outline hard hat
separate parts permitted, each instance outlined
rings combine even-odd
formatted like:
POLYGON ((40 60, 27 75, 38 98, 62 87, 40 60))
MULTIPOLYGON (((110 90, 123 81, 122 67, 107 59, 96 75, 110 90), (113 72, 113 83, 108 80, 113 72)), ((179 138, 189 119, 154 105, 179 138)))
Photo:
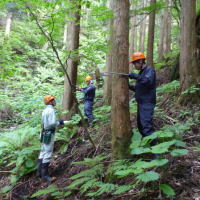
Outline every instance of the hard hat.
POLYGON ((44 97, 44 103, 47 104, 53 100, 55 99, 55 97, 48 95, 44 97))
POLYGON ((131 63, 141 59, 146 59, 146 58, 142 52, 136 52, 132 54, 132 58, 130 59, 133 59, 129 62, 131 63))
POLYGON ((87 76, 85 79, 85 81, 90 81, 94 79, 90 76, 87 76))

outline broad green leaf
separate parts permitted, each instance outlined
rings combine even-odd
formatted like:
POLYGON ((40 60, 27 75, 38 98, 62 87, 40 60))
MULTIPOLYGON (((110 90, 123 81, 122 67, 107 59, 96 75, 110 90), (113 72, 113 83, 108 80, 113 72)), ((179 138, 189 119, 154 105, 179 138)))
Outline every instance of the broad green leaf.
POLYGON ((148 172, 143 173, 139 175, 136 177, 137 179, 142 181, 143 182, 148 182, 158 180, 160 176, 157 172, 152 171, 148 171, 148 172))
POLYGON ((168 196, 174 196, 175 194, 175 193, 172 187, 167 184, 160 184, 159 188, 160 186, 160 188, 163 192, 164 193, 168 196))
POLYGON ((135 132, 132 138, 132 142, 130 146, 131 149, 134 149, 140 146, 141 141, 142 137, 140 133, 139 132, 135 132))
POLYGON ((178 140, 177 139, 175 145, 178 146, 184 147, 186 144, 185 142, 178 140))
POLYGON ((35 164, 32 160, 28 160, 28 162, 27 160, 25 164, 27 168, 31 168, 35 166, 35 164))
POLYGON ((150 148, 138 147, 134 149, 131 151, 131 154, 139 155, 140 154, 147 153, 151 152, 151 149, 150 148))
POLYGON ((125 177, 131 174, 138 174, 143 172, 143 171, 142 167, 141 169, 137 168, 133 169, 122 170, 115 172, 115 176, 116 175, 121 178, 124 177, 125 177))
POLYGON ((4 194, 9 192, 13 187, 11 186, 6 186, 0 189, 0 194, 4 194))
POLYGON ((150 152, 155 153, 161 153, 159 154, 164 153, 168 152, 169 147, 173 145, 174 143, 175 145, 176 140, 171 140, 173 141, 165 142, 161 143, 152 147, 152 151, 150 152))
POLYGON ((174 133, 170 131, 166 130, 160 130, 162 131, 157 131, 157 136, 160 138, 169 138, 174 136, 174 133))
POLYGON ((175 157, 176 156, 186 155, 188 152, 188 150, 186 149, 174 149, 170 154, 175 157))
POLYGON ((140 161, 142 160, 136 162, 134 165, 134 167, 141 168, 145 169, 154 167, 158 166, 162 166, 166 164, 168 161, 167 159, 155 159, 157 160, 153 160, 149 162, 144 161, 140 161))
POLYGON ((153 140, 157 138, 157 134, 155 131, 154 133, 150 135, 143 138, 141 144, 141 146, 143 146, 149 143, 153 140))

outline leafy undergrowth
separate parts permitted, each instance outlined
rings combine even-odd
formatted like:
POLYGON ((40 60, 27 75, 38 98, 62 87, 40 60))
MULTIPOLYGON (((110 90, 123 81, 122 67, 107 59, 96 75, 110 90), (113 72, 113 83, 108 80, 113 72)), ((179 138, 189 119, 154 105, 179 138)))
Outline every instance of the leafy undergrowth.
POLYGON ((158 103, 155 114, 155 124, 157 131, 152 135, 142 139, 135 129, 135 119, 136 105, 131 101, 131 119, 134 133, 130 147, 132 156, 130 160, 117 161, 111 164, 111 138, 109 118, 110 118, 110 106, 103 106, 96 108, 95 114, 97 121, 93 128, 89 128, 90 133, 95 142, 97 148, 95 151, 85 136, 84 130, 81 126, 72 137, 67 147, 61 138, 56 143, 55 150, 59 150, 62 145, 62 154, 55 154, 50 167, 50 174, 55 177, 54 182, 50 184, 43 182, 35 176, 35 172, 23 176, 11 190, 2 186, 9 186, 8 174, 4 173, 1 177, 0 186, 5 190, 2 199, 10 199, 14 200, 23 199, 65 199, 70 200, 79 199, 83 200, 94 199, 128 199, 141 200, 168 199, 185 200, 198 199, 200 196, 199 184, 200 186, 200 144, 199 127, 200 111, 198 106, 188 107, 180 107, 176 105, 176 93, 178 86, 178 82, 173 82, 158 89, 158 95, 163 98, 158 98, 158 103), (160 153, 160 158, 152 161, 152 153, 160 153), (159 138, 159 143, 153 146, 149 145, 155 138, 159 138))

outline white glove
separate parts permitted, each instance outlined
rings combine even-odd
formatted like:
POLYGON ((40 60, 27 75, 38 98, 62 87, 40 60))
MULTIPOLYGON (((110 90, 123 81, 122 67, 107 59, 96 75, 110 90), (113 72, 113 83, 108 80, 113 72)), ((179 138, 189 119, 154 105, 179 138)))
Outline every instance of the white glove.
POLYGON ((64 124, 70 124, 72 121, 71 120, 67 121, 68 120, 64 121, 64 124))

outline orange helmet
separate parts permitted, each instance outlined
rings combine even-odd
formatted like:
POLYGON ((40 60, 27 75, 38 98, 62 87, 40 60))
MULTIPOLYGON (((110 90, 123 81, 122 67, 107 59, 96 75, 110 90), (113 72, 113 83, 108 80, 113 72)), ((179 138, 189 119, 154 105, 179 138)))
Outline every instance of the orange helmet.
POLYGON ((133 59, 129 62, 131 63, 138 60, 142 59, 146 59, 146 58, 142 52, 136 52, 132 54, 132 58, 130 59, 133 59))
POLYGON ((85 79, 85 81, 90 81, 94 79, 90 76, 87 76, 85 79))
POLYGON ((53 100, 55 99, 55 97, 48 95, 44 97, 44 103, 47 104, 53 100))

